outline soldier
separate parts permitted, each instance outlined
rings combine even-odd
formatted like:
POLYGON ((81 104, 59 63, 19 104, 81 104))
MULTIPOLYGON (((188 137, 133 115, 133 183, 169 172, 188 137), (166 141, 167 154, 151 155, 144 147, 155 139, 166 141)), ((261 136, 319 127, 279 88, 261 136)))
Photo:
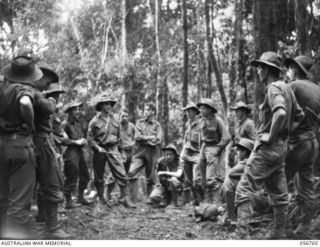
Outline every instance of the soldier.
POLYGON ((160 158, 157 163, 156 168, 157 174, 159 178, 159 183, 150 194, 150 198, 152 202, 161 206, 167 206, 171 200, 174 207, 179 207, 178 202, 178 197, 182 190, 183 168, 183 163, 179 163, 179 154, 176 148, 173 144, 169 144, 164 148, 161 149, 165 152, 165 156, 160 158), (167 202, 163 202, 164 199, 167 202))
POLYGON ((65 139, 62 144, 67 146, 67 147, 63 156, 64 158, 64 173, 66 178, 64 185, 64 190, 66 199, 66 203, 65 208, 69 209, 77 207, 76 203, 71 199, 79 178, 78 189, 78 195, 77 202, 87 206, 91 204, 83 196, 84 191, 86 188, 90 179, 87 165, 85 160, 83 148, 87 143, 87 141, 85 138, 85 132, 79 120, 80 118, 80 107, 83 104, 79 102, 72 102, 66 106, 65 112, 68 113, 68 117, 67 121, 63 124, 65 132, 69 139, 65 139))
POLYGON ((294 233, 296 238, 305 239, 311 239, 310 230, 311 221, 313 217, 315 208, 315 197, 313 187, 314 183, 313 168, 318 156, 318 142, 316 138, 317 126, 318 128, 316 115, 320 114, 320 87, 308 79, 309 75, 309 71, 313 64, 310 58, 302 55, 293 59, 291 58, 285 60, 285 65, 288 69, 288 75, 291 82, 289 85, 293 91, 300 106, 304 109, 305 117, 301 123, 293 132, 289 137, 289 148, 286 160, 286 175, 288 183, 294 178, 295 189, 297 193, 296 200, 301 209, 302 213, 301 221, 294 233))
POLYGON ((186 124, 186 129, 184 138, 183 143, 183 147, 180 158, 180 162, 184 168, 184 175, 185 179, 184 188, 184 192, 185 202, 190 201, 190 188, 192 191, 193 198, 194 200, 194 204, 199 204, 199 202, 203 200, 204 193, 201 184, 201 179, 199 166, 200 158, 200 153, 199 136, 200 132, 199 123, 199 119, 197 116, 200 112, 196 105, 193 103, 189 103, 183 110, 187 116, 188 120, 186 124))
POLYGON ((236 210, 235 203, 234 198, 235 200, 235 194, 237 186, 244 171, 247 160, 253 148, 254 143, 255 142, 251 140, 246 138, 240 138, 238 142, 235 144, 237 151, 238 161, 236 165, 229 171, 227 175, 223 185, 223 189, 226 201, 226 203, 228 218, 229 219, 231 224, 235 222, 236 220, 236 210))
POLYGON ((121 155, 118 147, 120 134, 119 121, 113 117, 112 110, 113 107, 116 103, 116 101, 105 96, 101 96, 97 102, 95 108, 99 113, 90 121, 88 131, 88 138, 89 144, 93 151, 94 152, 93 157, 94 181, 98 193, 99 199, 102 204, 108 203, 104 197, 104 175, 106 162, 108 162, 113 178, 114 177, 120 188, 121 195, 118 201, 126 207, 136 207, 130 203, 127 198, 127 180, 126 173, 121 155))
POLYGON ((135 135, 135 125, 128 121, 128 113, 127 109, 122 109, 120 117, 120 141, 119 148, 125 158, 124 166, 125 166, 126 173, 128 173, 130 168, 130 166, 132 159, 133 154, 133 150, 135 143, 134 137, 135 135))
POLYGON ((5 78, 4 82, 0 83, 0 239, 26 239, 31 238, 30 229, 28 222, 32 198, 35 182, 35 167, 36 167, 32 137, 32 133, 34 130, 34 113, 33 109, 34 95, 33 83, 41 78, 43 74, 31 57, 19 56, 13 59, 11 63, 3 67, 1 71, 5 78))
POLYGON ((287 147, 287 136, 291 132, 294 121, 300 122, 304 115, 300 108, 292 91, 289 86, 279 79, 281 68, 281 59, 275 52, 266 52, 261 55, 260 60, 255 60, 250 63, 254 66, 258 68, 258 74, 261 82, 265 84, 267 92, 263 103, 260 107, 258 136, 255 142, 254 148, 248 160, 243 174, 236 190, 237 220, 237 228, 233 238, 248 238, 248 223, 252 216, 252 210, 253 196, 265 183, 270 197, 270 202, 274 210, 274 224, 272 229, 267 236, 268 239, 281 239, 286 237, 286 233, 285 229, 288 203, 288 197, 287 186, 284 169, 284 163, 287 147))
POLYGON ((132 163, 128 174, 128 178, 130 182, 132 189, 137 179, 137 176, 144 167, 146 172, 147 188, 147 197, 151 193, 154 182, 154 171, 155 165, 160 155, 160 146, 162 139, 162 130, 159 122, 154 119, 156 113, 156 109, 155 105, 151 103, 146 103, 144 109, 144 113, 145 117, 137 122, 136 127, 135 140, 137 145, 137 149, 133 157, 132 163))
POLYGON ((251 109, 246 104, 240 101, 239 100, 234 107, 230 107, 230 109, 235 111, 235 114, 238 121, 236 126, 235 129, 235 143, 237 143, 238 142, 240 138, 246 138, 251 140, 255 140, 256 130, 255 131, 255 126, 253 120, 249 118, 249 113, 250 115, 251 109))
POLYGON ((200 166, 201 178, 203 186, 206 189, 205 194, 206 199, 208 203, 218 202, 220 198, 221 186, 225 176, 225 167, 221 161, 223 151, 227 145, 230 141, 230 136, 227 130, 223 121, 220 117, 216 115, 217 111, 211 99, 207 98, 203 98, 197 105, 200 109, 202 117, 200 121, 200 142, 201 146, 200 153, 200 166))

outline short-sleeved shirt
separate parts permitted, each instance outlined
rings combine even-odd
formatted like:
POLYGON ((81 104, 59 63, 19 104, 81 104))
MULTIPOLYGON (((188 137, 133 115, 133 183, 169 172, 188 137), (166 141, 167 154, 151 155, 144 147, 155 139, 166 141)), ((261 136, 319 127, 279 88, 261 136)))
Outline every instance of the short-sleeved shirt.
POLYGON ((282 81, 277 81, 270 84, 266 87, 267 92, 266 93, 264 101, 259 107, 260 110, 259 115, 258 133, 270 132, 271 125, 272 121, 273 113, 279 109, 282 109, 286 111, 286 118, 282 128, 280 131, 278 136, 284 137, 286 138, 292 130, 293 124, 296 121, 300 121, 304 116, 303 112, 298 103, 293 92, 289 86, 282 81))
POLYGON ((200 120, 200 136, 201 142, 204 142, 208 144, 214 145, 218 147, 223 148, 228 144, 230 140, 230 136, 228 132, 222 119, 218 116, 214 115, 211 119, 204 117, 200 120))
POLYGON ((135 137, 135 126, 130 122, 128 122, 128 123, 124 125, 121 123, 120 124, 120 148, 131 148, 134 146, 135 142, 134 135, 135 137))
POLYGON ((55 111, 56 102, 54 100, 45 98, 45 97, 40 91, 36 91, 35 95, 36 94, 34 106, 35 129, 36 133, 39 132, 52 132, 52 127, 51 116, 55 111))
POLYGON ((253 140, 255 140, 256 135, 256 131, 255 126, 253 120, 249 118, 244 118, 240 123, 236 124, 235 131, 235 138, 237 142, 238 140, 239 142, 240 138, 245 138, 253 140))
POLYGON ((84 128, 81 122, 71 118, 68 118, 67 121, 62 124, 65 132, 68 137, 68 139, 63 140, 63 145, 72 146, 74 146, 73 142, 68 141, 71 140, 78 140, 82 138, 85 138, 85 133, 84 128))
POLYGON ((22 134, 23 135, 27 134, 25 128, 21 127, 24 123, 20 110, 20 105, 19 100, 24 96, 28 96, 34 104, 34 97, 35 91, 31 86, 13 83, 10 83, 6 81, 0 84, 0 135, 4 135, 12 133, 22 134))
POLYGON ((306 131, 313 131, 316 123, 316 117, 310 111, 306 110, 306 107, 310 108, 315 114, 320 114, 320 87, 312 82, 308 80, 298 80, 288 84, 293 91, 299 104, 302 108, 304 110, 305 116, 297 129, 293 134, 298 135, 306 131))
POLYGON ((97 148, 97 146, 112 145, 117 145, 119 141, 120 134, 119 125, 119 121, 116 119, 111 115, 110 114, 107 118, 103 117, 101 113, 99 113, 90 121, 88 129, 88 139, 89 145, 93 148, 97 148))
POLYGON ((155 120, 149 121, 149 120, 145 118, 140 120, 136 123, 136 128, 135 139, 137 144, 144 145, 148 145, 153 146, 160 145, 162 140, 162 131, 161 126, 159 122, 155 120), (157 140, 153 143, 150 141, 143 140, 145 136, 155 136, 157 140))
POLYGON ((186 149, 190 149, 195 152, 199 152, 200 147, 199 145, 200 137, 199 139, 200 133, 200 121, 201 120, 197 119, 192 122, 189 119, 188 122, 186 124, 186 129, 184 139, 184 148, 186 149))

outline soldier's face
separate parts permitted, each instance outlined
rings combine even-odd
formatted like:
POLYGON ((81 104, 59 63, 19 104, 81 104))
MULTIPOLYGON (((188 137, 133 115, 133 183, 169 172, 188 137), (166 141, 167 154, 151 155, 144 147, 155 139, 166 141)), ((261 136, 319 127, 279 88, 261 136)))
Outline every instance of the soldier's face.
POLYGON ((205 117, 209 116, 212 112, 211 108, 206 105, 201 105, 200 107, 200 111, 202 116, 205 117))
POLYGON ((80 117, 80 108, 79 107, 75 107, 71 109, 70 110, 69 114, 74 118, 78 120, 80 117))
POLYGON ((294 81, 296 79, 296 75, 295 70, 293 67, 289 67, 288 72, 287 70, 287 75, 290 81, 294 81))
POLYGON ((238 147, 237 148, 237 155, 239 159, 239 160, 243 160, 247 158, 247 151, 245 149, 238 147))
POLYGON ((259 64, 257 68, 257 71, 260 81, 264 83, 267 81, 269 71, 268 66, 260 64, 259 64))
POLYGON ((186 114, 189 120, 190 119, 194 119, 197 114, 197 112, 193 109, 187 109, 186 114))
POLYGON ((42 91, 47 89, 50 84, 54 82, 54 81, 53 77, 50 76, 46 74, 44 74, 42 78, 34 83, 35 87, 39 90, 42 91))
POLYGON ((124 112, 122 112, 121 115, 121 122, 124 123, 128 122, 128 113, 124 112))
POLYGON ((167 150, 165 153, 167 160, 170 162, 174 161, 175 155, 175 153, 171 150, 167 150))
POLYGON ((244 112, 242 109, 237 109, 236 111, 235 109, 235 114, 237 119, 240 120, 242 119, 244 112))
POLYGON ((152 108, 151 110, 149 106, 145 106, 144 111, 144 116, 147 118, 153 115, 153 113, 152 108))

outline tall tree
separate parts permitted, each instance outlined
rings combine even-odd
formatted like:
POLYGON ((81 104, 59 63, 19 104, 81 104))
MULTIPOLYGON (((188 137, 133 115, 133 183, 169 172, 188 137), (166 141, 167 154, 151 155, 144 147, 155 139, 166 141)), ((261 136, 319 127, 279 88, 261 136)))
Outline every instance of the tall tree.
MULTIPOLYGON (((254 30, 253 34, 254 38, 254 45, 255 57, 259 58, 262 53, 266 51, 276 51, 277 49, 278 34, 277 33, 277 20, 275 10, 275 5, 277 0, 270 0, 266 1, 262 0, 253 0, 253 6, 254 30)), ((254 106, 254 120, 257 121, 258 117, 258 107, 262 102, 264 98, 264 86, 258 80, 259 80, 256 75, 254 106)))
POLYGON ((182 102, 183 106, 186 106, 188 101, 188 32, 187 17, 186 0, 182 0, 182 18, 183 38, 183 76, 182 95, 182 102))
POLYGON ((308 56, 312 57, 311 50, 311 40, 308 33, 309 32, 310 20, 310 15, 307 10, 307 6, 309 1, 295 0, 295 23, 296 27, 297 37, 298 50, 299 54, 310 55, 308 56))

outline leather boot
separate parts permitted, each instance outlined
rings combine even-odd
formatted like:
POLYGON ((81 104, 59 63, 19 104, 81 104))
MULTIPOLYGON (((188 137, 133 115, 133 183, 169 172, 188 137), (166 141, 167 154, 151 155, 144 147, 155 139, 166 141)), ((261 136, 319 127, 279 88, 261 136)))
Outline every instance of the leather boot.
POLYGON ((79 187, 78 194, 77 203, 79 203, 85 206, 90 206, 92 203, 86 200, 83 195, 84 193, 84 189, 80 189, 79 187))
POLYGON ((72 199, 71 194, 67 193, 65 194, 66 202, 65 208, 67 209, 70 209, 79 207, 80 206, 76 204, 72 199))
POLYGON ((107 200, 112 200, 112 192, 113 192, 115 187, 115 183, 109 183, 107 186, 107 200))
POLYGON ((99 200, 100 203, 104 205, 108 204, 107 203, 107 201, 104 196, 104 187, 100 187, 98 188, 97 186, 97 192, 99 200))
POLYGON ((35 218, 35 221, 40 223, 41 222, 45 222, 45 218, 44 205, 44 201, 43 196, 39 193, 37 193, 37 202, 38 212, 35 218))
POLYGON ((184 205, 188 204, 191 200, 191 194, 190 189, 187 189, 183 191, 183 203, 184 205))
POLYGON ((284 239, 287 237, 286 232, 286 225, 288 209, 288 205, 278 205, 280 206, 275 206, 273 207, 274 215, 274 222, 273 227, 269 233, 267 234, 266 239, 284 239))
POLYGON ((314 203, 312 202, 303 202, 301 205, 301 221, 296 229, 296 230, 293 231, 293 235, 295 239, 314 239, 311 233, 311 228, 310 230, 311 224, 311 222, 314 215, 314 203))
POLYGON ((119 203, 121 203, 124 207, 129 208, 136 208, 136 205, 130 202, 130 200, 128 198, 128 191, 127 186, 120 186, 120 192, 121 194, 119 200, 118 198, 119 203))
POLYGON ((253 207, 251 202, 250 201, 246 201, 238 205, 237 212, 237 226, 235 232, 230 235, 231 239, 250 239, 249 232, 249 223, 251 219, 253 212, 253 207))
POLYGON ((195 206, 199 206, 204 200, 204 191, 201 186, 196 186, 192 191, 194 200, 193 205, 195 206))
POLYGON ((237 218, 236 217, 236 213, 235 200, 234 202, 235 197, 235 193, 232 191, 226 191, 225 194, 226 201, 227 213, 228 218, 230 221, 231 222, 236 222, 237 218))
POLYGON ((72 236, 63 231, 59 226, 58 221, 58 204, 57 202, 45 201, 45 205, 46 223, 46 239, 70 239, 72 236))
POLYGON ((130 180, 128 186, 128 188, 129 198, 132 203, 135 203, 137 199, 138 193, 137 184, 137 180, 130 180))

